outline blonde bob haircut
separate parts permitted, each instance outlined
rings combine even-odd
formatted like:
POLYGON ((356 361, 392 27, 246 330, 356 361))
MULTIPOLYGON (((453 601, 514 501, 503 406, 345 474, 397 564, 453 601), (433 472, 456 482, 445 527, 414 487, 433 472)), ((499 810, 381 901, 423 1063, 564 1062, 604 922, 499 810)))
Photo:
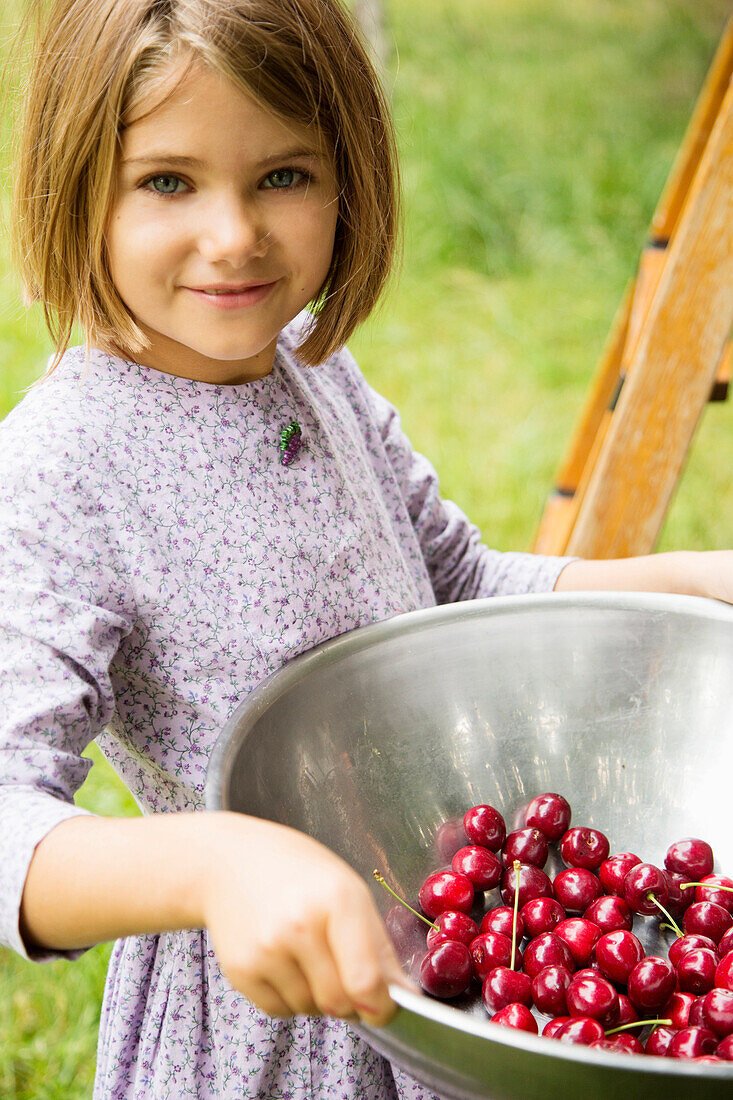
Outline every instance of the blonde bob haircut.
POLYGON ((219 72, 281 119, 315 127, 332 155, 339 192, 339 211, 332 262, 318 297, 310 306, 313 317, 297 353, 305 364, 319 364, 336 351, 373 309, 392 269, 399 229, 399 177, 393 129, 385 96, 356 26, 337 0, 50 0, 31 0, 22 32, 34 34, 15 164, 11 230, 13 254, 23 281, 25 304, 42 301, 46 323, 55 344, 54 370, 69 344, 75 322, 83 327, 87 347, 111 344, 134 356, 150 344, 113 286, 106 256, 105 227, 114 196, 119 137, 140 95, 176 60, 187 56, 219 72))

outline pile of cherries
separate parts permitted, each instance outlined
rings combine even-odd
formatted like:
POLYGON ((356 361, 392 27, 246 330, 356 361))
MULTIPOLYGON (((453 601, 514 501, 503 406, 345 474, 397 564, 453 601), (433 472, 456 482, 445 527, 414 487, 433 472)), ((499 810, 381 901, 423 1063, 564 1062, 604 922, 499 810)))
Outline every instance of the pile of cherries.
MULTIPOLYGON (((493 1023, 539 1034, 536 1012, 551 1017, 541 1032, 545 1037, 620 1052, 658 1055, 716 1063, 733 1062, 733 879, 713 872, 714 856, 709 843, 690 837, 670 845, 662 868, 646 863, 630 851, 611 855, 608 838, 593 827, 570 827, 571 807, 562 795, 547 792, 532 799, 525 816, 525 827, 508 834, 503 816, 490 805, 476 805, 465 813, 460 841, 468 841, 453 854, 450 867, 428 875, 419 892, 420 920, 428 924, 427 953, 420 951, 419 980, 426 992, 441 999, 461 998, 476 981, 481 984, 482 999, 493 1023), (635 916, 660 918, 663 928, 675 935, 667 956, 647 955, 633 929, 635 916), (566 867, 551 880, 543 869, 554 841, 566 867), (478 922, 483 892, 499 889, 504 904, 489 909, 478 922)), ((396 908, 390 916, 394 937, 396 908)))

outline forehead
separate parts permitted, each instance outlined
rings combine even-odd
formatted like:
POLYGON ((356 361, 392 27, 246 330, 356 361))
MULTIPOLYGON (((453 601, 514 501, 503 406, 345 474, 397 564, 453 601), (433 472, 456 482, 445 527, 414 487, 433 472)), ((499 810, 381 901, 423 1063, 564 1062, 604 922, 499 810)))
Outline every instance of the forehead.
POLYGON ((293 147, 293 143, 307 145, 327 157, 328 151, 315 126, 307 126, 292 120, 285 120, 263 106, 226 76, 189 56, 170 63, 146 81, 128 108, 119 138, 126 157, 142 155, 152 143, 157 146, 161 141, 192 142, 204 146, 225 141, 233 153, 251 151, 260 155, 273 146, 293 147))

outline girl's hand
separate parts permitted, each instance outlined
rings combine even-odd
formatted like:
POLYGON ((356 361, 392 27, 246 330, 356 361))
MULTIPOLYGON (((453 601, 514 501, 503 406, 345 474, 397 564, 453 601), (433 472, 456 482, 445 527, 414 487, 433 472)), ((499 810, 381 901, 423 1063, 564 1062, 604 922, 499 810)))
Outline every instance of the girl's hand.
POLYGON ((218 814, 217 843, 204 884, 203 923, 207 927, 223 973, 231 985, 269 1015, 322 1014, 384 1026, 397 1010, 387 991, 389 981, 409 987, 366 883, 342 860, 320 843, 291 828, 235 813, 218 814))

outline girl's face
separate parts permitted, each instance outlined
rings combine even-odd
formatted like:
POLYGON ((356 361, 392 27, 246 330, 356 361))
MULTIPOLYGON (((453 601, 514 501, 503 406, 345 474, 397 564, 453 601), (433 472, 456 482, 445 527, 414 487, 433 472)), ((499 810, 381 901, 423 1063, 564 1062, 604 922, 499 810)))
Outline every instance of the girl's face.
MULTIPOLYGON (((319 145, 315 129, 281 122, 217 73, 198 63, 161 107, 161 88, 141 97, 123 134, 116 172, 116 192, 105 232, 111 277, 118 292, 152 346, 134 357, 138 362, 170 374, 220 384, 246 382, 269 374, 280 330, 319 293, 331 263, 338 210, 337 187, 328 151, 319 145)), ((165 93, 180 76, 184 62, 179 62, 166 74, 165 93)))

